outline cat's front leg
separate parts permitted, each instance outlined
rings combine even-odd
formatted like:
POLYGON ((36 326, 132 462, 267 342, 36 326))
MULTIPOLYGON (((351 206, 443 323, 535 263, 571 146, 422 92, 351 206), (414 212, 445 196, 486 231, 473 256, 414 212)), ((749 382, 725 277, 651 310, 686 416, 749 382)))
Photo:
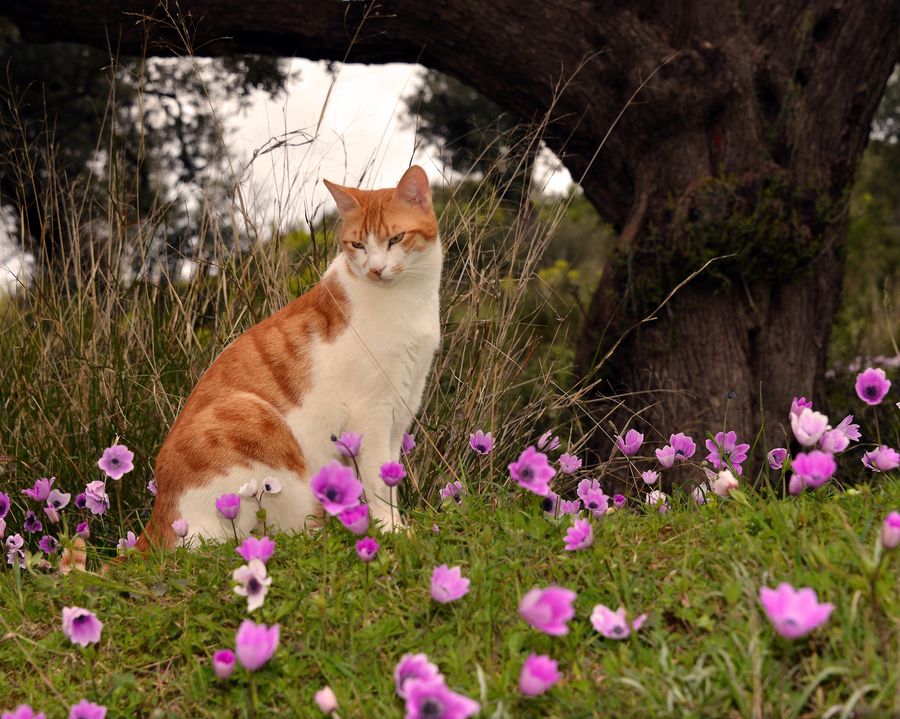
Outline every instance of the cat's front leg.
POLYGON ((371 520, 381 523, 384 530, 391 531, 400 527, 399 514, 396 504, 397 489, 388 487, 380 477, 381 466, 392 459, 390 448, 390 420, 376 424, 368 423, 359 425, 363 438, 359 455, 357 461, 360 477, 369 507, 371 520))

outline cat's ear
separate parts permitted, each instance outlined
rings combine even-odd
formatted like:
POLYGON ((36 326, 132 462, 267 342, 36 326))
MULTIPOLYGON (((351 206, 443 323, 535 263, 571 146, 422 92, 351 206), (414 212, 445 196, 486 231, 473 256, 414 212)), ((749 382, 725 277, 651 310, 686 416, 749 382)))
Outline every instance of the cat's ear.
POLYGON ((339 214, 343 216, 360 207, 360 203, 355 197, 351 188, 344 187, 331 182, 323 178, 323 183, 330 192, 336 203, 339 214))
POLYGON ((432 205, 432 198, 430 185, 425 171, 419 166, 413 164, 404 174, 399 182, 395 192, 395 196, 407 203, 425 210, 430 210, 432 205))

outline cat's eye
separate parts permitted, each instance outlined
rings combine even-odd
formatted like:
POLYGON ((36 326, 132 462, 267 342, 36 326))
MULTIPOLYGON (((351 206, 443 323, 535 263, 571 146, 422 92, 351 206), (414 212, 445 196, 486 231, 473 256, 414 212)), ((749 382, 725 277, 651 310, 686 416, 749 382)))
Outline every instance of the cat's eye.
POLYGON ((365 245, 363 243, 353 242, 352 241, 352 246, 356 249, 360 250, 365 249, 365 245))
POLYGON ((388 246, 389 247, 393 246, 397 244, 403 239, 404 233, 401 233, 389 239, 388 246))

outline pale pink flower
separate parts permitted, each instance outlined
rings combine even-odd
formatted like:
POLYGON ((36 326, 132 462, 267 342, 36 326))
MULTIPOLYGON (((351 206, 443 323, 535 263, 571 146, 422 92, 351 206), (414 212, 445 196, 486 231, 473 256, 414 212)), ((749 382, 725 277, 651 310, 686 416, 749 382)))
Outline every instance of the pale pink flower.
POLYGON ((638 631, 646 620, 647 615, 643 614, 634 619, 629 626, 626 616, 626 610, 621 606, 614 612, 604 605, 598 604, 594 608, 591 615, 591 622, 594 628, 605 637, 619 640, 627 638, 632 631, 638 631))
POLYGON ((816 444, 828 428, 828 417, 821 413, 808 408, 803 408, 799 415, 791 414, 790 419, 793 433, 798 442, 805 447, 811 447, 816 444))
POLYGON ((638 452, 644 440, 644 435, 634 429, 630 429, 625 433, 624 437, 620 436, 616 436, 616 443, 621 452, 627 456, 632 456, 638 452))

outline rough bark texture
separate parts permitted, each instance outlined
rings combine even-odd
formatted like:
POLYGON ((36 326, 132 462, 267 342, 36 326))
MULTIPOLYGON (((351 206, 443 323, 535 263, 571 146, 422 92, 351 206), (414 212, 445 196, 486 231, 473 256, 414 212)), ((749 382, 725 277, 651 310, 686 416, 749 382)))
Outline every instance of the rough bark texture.
POLYGON ((481 0, 368 2, 201 0, 163 6, 143 0, 45 0, 39 4, 2 1, 0 8, 31 40, 80 40, 127 53, 183 53, 187 37, 195 54, 254 52, 362 62, 415 61, 456 76, 525 118, 550 118, 546 138, 603 216, 621 231, 619 258, 598 287, 577 355, 581 370, 588 377, 615 338, 639 321, 667 291, 712 257, 733 254, 683 289, 655 320, 630 333, 603 371, 621 387, 678 389, 652 417, 662 429, 703 431, 721 422, 726 390, 735 391, 728 424, 746 435, 757 425, 760 391, 771 419, 784 417, 793 393, 817 393, 823 369, 830 325, 840 286, 846 193, 886 81, 900 53, 900 0, 691 0, 645 0, 640 2, 481 0), (599 144, 630 97, 647 81, 602 148, 599 144))

